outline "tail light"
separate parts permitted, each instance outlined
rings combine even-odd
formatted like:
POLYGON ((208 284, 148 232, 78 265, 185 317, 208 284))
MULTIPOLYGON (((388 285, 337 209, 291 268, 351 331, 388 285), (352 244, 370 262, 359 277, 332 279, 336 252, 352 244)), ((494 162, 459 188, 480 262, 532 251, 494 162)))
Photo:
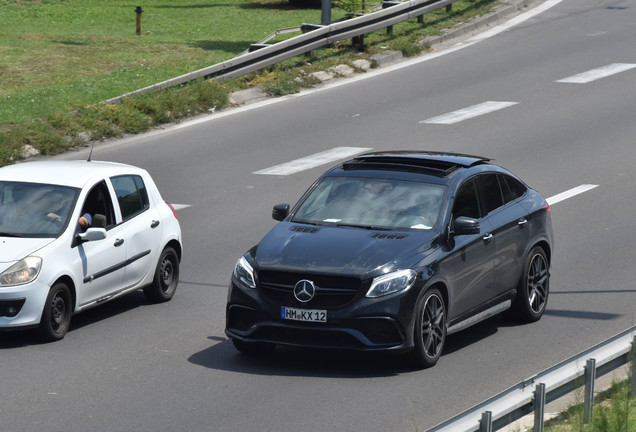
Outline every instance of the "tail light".
POLYGON ((176 220, 177 219, 178 219, 177 213, 173 206, 170 203, 166 202, 165 202, 166 204, 171 210, 176 220))

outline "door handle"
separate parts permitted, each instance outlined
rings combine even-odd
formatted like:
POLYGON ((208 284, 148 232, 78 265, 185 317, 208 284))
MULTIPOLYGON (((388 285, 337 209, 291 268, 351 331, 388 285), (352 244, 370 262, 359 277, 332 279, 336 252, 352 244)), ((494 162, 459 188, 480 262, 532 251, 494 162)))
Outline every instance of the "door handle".
POLYGON ((117 247, 123 244, 124 243, 124 239, 117 239, 114 244, 115 247, 117 247))
POLYGON ((494 236, 490 233, 488 233, 482 238, 485 243, 487 243, 491 241, 493 237, 494 236))
POLYGON ((524 228, 528 222, 527 219, 523 218, 518 221, 518 225, 520 228, 524 228))
POLYGON ((150 226, 152 228, 156 228, 160 223, 160 221, 158 220, 153 220, 150 226))

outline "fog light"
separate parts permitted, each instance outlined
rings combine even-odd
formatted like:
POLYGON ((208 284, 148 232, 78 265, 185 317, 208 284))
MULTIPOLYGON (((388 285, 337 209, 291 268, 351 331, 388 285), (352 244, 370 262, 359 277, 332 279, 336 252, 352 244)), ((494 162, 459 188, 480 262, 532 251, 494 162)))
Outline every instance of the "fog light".
POLYGON ((17 316, 26 300, 24 299, 17 299, 19 300, 4 301, 0 301, 0 316, 2 316, 11 318, 17 316))

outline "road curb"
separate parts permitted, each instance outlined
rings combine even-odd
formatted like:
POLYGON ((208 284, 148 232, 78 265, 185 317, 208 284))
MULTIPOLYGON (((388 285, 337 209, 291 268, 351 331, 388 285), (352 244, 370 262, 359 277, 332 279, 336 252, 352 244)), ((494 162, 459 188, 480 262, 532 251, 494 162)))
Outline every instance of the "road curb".
MULTIPOLYGON (((443 35, 425 38, 420 41, 420 45, 426 45, 432 48, 474 33, 492 25, 509 19, 513 16, 522 12, 524 8, 528 8, 533 4, 542 2, 545 0, 511 0, 511 1, 497 5, 494 11, 469 22, 462 24, 455 28, 446 31, 443 35)), ((271 97, 264 92, 261 88, 253 88, 242 90, 231 93, 229 101, 231 107, 235 107, 259 102, 271 97)), ((404 59, 404 57, 401 51, 386 51, 385 53, 372 55, 370 59, 374 61, 379 68, 396 63, 404 59)), ((326 78, 318 78, 323 82, 328 81, 335 78, 331 73, 330 76, 322 75, 326 78)), ((319 71, 314 74, 320 74, 319 71)))

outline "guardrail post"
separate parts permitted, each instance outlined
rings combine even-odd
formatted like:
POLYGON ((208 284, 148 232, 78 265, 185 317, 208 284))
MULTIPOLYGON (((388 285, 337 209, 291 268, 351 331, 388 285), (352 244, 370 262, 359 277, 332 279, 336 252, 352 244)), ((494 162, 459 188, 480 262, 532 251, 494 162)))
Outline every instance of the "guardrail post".
POLYGON ((632 397, 636 396, 636 335, 635 335, 632 342, 631 355, 631 395, 632 397))
POLYGON ((331 0, 322 0, 321 3, 321 23, 322 25, 326 25, 330 24, 331 20, 331 14, 332 4, 331 0))
POLYGON ((539 383, 535 389, 534 410, 534 423, 533 432, 544 432, 545 401, 546 387, 544 383, 539 383))
POLYGON ((364 35, 358 35, 360 36, 355 36, 352 38, 352 42, 353 48, 358 50, 361 51, 364 49, 364 35))
MULTIPOLYGON (((389 7, 394 6, 400 4, 400 2, 398 1, 383 1, 382 4, 382 8, 385 9, 389 7)), ((393 35, 393 25, 391 25, 387 27, 387 34, 393 35)))
POLYGON ((479 432, 492 432, 492 412, 490 411, 486 411, 482 413, 482 417, 480 423, 480 427, 479 432))
POLYGON ((590 359, 586 361, 585 372, 585 383, 584 406, 584 424, 590 423, 592 416, 593 411, 594 393, 594 384, 596 376, 596 369, 595 365, 596 361, 595 359, 590 359))
POLYGON ((451 12, 452 10, 452 3, 446 6, 446 12, 451 12))

